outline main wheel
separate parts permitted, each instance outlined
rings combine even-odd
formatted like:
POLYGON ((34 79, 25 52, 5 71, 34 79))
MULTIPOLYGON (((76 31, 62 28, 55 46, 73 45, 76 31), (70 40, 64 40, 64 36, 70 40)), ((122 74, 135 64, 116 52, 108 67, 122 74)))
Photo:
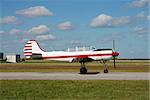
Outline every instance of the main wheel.
POLYGON ((105 68, 104 73, 108 73, 108 69, 106 69, 105 68))
POLYGON ((82 74, 86 74, 87 73, 87 69, 85 67, 81 67, 80 70, 81 75, 82 74))
POLYGON ((80 69, 80 74, 83 74, 84 73, 83 68, 82 66, 80 69))
POLYGON ((84 73, 87 73, 87 68, 85 67, 83 67, 84 73))

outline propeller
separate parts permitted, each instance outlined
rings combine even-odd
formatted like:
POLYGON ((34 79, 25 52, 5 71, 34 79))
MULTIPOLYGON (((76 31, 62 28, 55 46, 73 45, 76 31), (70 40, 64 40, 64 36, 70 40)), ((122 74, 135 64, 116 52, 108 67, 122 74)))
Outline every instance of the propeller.
POLYGON ((115 58, 116 60, 115 56, 116 58, 115 51, 115 40, 113 40, 113 58, 114 68, 116 68, 116 63, 115 58))
POLYGON ((115 60, 115 56, 113 56, 113 58, 114 68, 116 68, 116 65, 115 62, 116 64, 115 60))

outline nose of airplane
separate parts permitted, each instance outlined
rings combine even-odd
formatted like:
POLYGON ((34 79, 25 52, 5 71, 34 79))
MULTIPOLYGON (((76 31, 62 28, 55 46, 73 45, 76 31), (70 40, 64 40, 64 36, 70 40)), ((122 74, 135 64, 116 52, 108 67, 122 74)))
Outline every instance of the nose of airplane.
POLYGON ((118 52, 114 52, 113 51, 112 56, 118 56, 120 54, 118 52))

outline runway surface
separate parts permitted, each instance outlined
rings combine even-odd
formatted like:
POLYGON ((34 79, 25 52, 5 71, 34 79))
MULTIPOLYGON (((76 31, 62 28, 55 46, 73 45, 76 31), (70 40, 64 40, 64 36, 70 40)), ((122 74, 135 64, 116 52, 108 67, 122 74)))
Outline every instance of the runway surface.
POLYGON ((111 72, 106 74, 102 73, 95 73, 81 74, 73 72, 74 73, 66 72, 56 72, 52 73, 48 72, 0 72, 0 80, 150 80, 150 73, 146 72, 111 72))

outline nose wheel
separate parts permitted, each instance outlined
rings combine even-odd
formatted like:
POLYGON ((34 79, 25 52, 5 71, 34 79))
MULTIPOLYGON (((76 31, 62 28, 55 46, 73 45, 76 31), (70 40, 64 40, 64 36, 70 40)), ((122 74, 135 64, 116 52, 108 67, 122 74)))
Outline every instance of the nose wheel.
POLYGON ((108 69, 106 69, 105 68, 104 73, 108 73, 108 69))
POLYGON ((105 66, 104 73, 108 73, 107 64, 106 65, 106 60, 103 60, 104 68, 105 66))

